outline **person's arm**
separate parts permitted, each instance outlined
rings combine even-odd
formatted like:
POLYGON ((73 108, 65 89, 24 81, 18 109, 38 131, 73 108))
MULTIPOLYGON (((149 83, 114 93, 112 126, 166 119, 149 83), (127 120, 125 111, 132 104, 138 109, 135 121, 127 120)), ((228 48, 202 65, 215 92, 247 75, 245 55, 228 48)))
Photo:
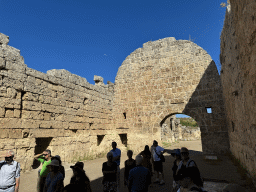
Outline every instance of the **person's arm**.
POLYGON ((43 153, 41 153, 36 155, 35 154, 34 159, 37 159, 37 161, 39 157, 43 155, 43 153))
POLYGON ((20 177, 19 178, 15 178, 16 182, 15 188, 15 192, 18 192, 19 191, 20 177))
POLYGON ((164 153, 168 151, 165 149, 164 149, 162 153, 164 154, 164 153))

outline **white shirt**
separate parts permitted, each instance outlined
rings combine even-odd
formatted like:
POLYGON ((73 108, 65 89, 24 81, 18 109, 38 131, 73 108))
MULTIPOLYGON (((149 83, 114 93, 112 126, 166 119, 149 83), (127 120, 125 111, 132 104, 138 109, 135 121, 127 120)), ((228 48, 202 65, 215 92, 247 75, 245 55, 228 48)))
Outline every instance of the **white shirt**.
POLYGON ((164 151, 164 148, 163 148, 159 146, 157 146, 154 151, 154 148, 153 151, 153 157, 154 161, 160 161, 161 159, 159 157, 162 151, 164 151), (155 152, 156 150, 157 154, 155 152))

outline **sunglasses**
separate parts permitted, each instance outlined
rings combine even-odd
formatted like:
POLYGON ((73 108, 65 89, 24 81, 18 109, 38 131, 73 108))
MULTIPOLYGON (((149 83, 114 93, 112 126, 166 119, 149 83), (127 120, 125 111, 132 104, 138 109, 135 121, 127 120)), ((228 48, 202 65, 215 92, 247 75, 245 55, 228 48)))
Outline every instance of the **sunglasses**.
POLYGON ((182 155, 184 155, 188 154, 188 152, 181 152, 182 155))
POLYGON ((49 154, 43 154, 43 156, 47 156, 49 154))

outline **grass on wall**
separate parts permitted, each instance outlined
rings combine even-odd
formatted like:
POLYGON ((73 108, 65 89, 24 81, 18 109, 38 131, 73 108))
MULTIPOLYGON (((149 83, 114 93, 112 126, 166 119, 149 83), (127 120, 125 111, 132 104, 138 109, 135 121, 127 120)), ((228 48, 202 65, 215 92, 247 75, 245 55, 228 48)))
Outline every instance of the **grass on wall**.
POLYGON ((180 119, 180 124, 183 126, 198 127, 198 125, 196 121, 194 119, 190 118, 178 118, 176 119, 180 119))

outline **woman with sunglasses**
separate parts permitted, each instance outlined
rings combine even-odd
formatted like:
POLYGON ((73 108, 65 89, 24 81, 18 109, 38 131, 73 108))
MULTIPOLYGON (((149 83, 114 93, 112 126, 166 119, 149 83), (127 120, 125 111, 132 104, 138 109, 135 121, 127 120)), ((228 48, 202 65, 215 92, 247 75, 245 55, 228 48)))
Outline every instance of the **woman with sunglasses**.
MULTIPOLYGON (((177 175, 178 175, 182 174, 187 171, 185 170, 190 167, 196 167, 194 168, 198 169, 199 175, 200 175, 199 169, 198 168, 195 162, 193 161, 195 160, 190 159, 189 154, 189 150, 187 148, 183 147, 182 147, 180 151, 181 155, 181 160, 179 164, 177 169, 176 174, 177 175)), ((201 177, 202 176, 196 178, 198 179, 195 181, 198 186, 203 187, 203 181, 201 177)), ((179 184, 179 181, 176 182, 179 184)))

